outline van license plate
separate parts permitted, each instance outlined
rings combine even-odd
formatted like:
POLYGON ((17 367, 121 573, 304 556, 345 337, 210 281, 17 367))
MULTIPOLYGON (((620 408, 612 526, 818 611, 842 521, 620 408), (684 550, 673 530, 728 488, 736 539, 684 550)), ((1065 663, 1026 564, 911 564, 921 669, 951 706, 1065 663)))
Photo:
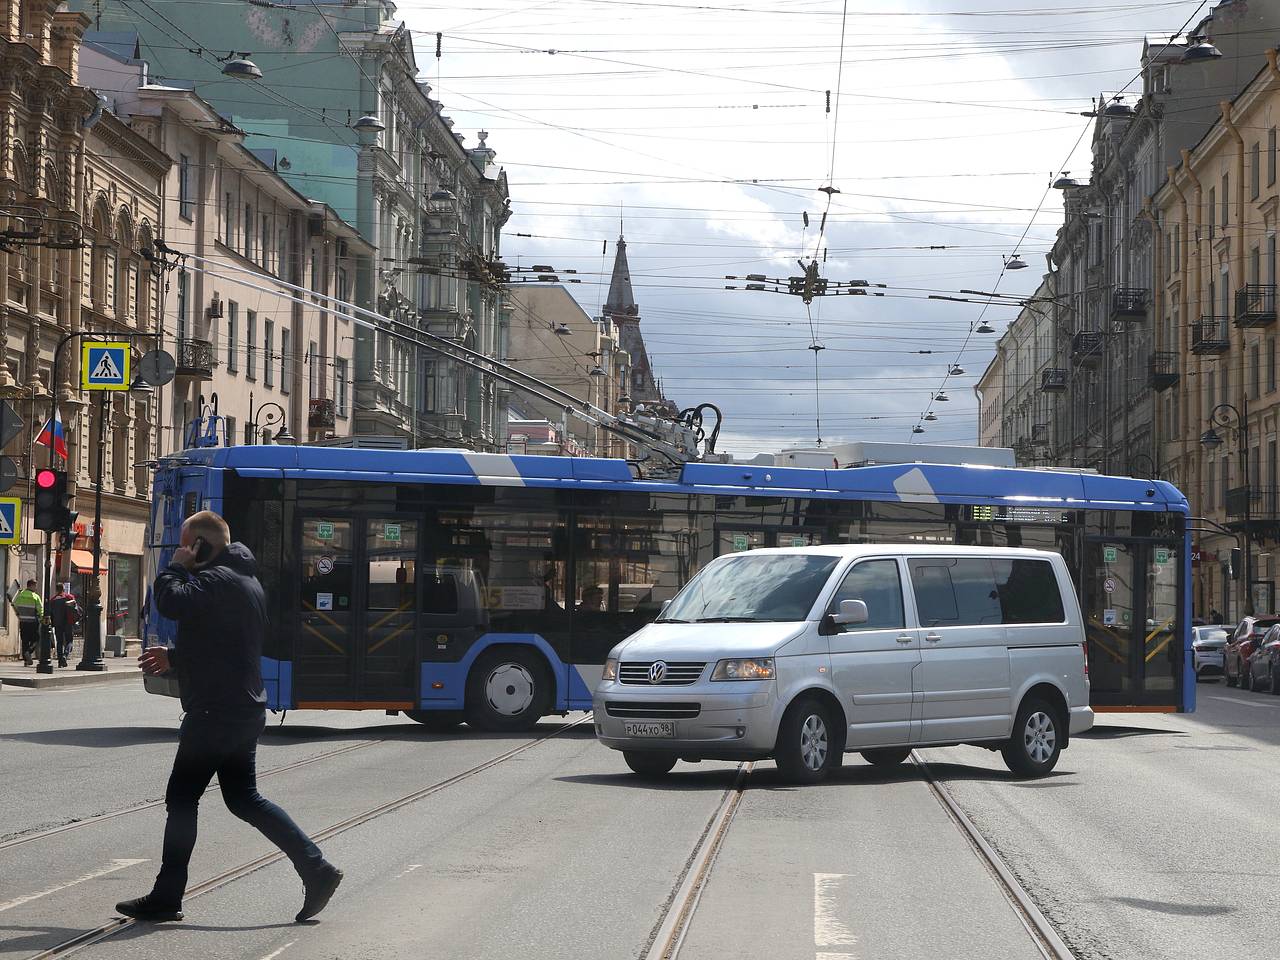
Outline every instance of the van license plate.
POLYGON ((652 738, 657 737, 673 738, 675 734, 674 721, 647 721, 643 722, 631 721, 624 721, 624 731, 627 736, 652 738))

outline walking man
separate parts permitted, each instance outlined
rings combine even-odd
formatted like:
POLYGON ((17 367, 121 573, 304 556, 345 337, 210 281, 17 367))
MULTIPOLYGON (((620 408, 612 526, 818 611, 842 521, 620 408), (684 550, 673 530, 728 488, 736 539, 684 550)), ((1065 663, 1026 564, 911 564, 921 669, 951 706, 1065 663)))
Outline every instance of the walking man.
POLYGON ((51 598, 48 605, 50 621, 54 631, 59 667, 66 667, 71 654, 74 626, 82 618, 82 611, 69 583, 63 583, 61 592, 51 598))
POLYGON ((31 666, 39 647, 39 634, 40 622, 43 616, 43 602, 37 590, 37 582, 33 579, 27 581, 26 588, 15 595, 12 602, 18 617, 21 652, 25 666, 31 666))
POLYGON ((190 859, 196 839, 198 803, 215 772, 228 810, 260 831, 288 855, 304 884, 304 903, 295 920, 308 921, 323 909, 343 878, 342 872, 324 859, 318 847, 281 808, 262 797, 256 787, 256 745, 265 724, 265 694, 260 669, 261 648, 267 620, 264 590, 256 577, 256 561, 245 545, 230 542, 230 530, 221 516, 206 510, 187 518, 171 564, 158 575, 154 587, 155 607, 178 625, 175 647, 151 646, 141 654, 143 672, 154 675, 176 670, 184 715, 177 754, 166 792, 167 814, 161 868, 150 894, 116 904, 120 914, 143 921, 181 920, 190 859))

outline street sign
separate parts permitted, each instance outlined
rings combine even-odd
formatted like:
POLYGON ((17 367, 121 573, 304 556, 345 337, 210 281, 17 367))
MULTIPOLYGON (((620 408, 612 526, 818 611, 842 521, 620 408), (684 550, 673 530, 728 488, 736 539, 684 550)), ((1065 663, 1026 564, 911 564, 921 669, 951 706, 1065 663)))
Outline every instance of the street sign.
POLYGON ((0 448, 7 446, 22 430, 24 422, 8 402, 0 402, 0 448))
POLYGON ((130 386, 130 351, 129 344, 116 342, 105 343, 95 342, 85 342, 82 346, 82 388, 86 390, 128 390, 130 386))
POLYGON ((174 357, 166 351, 157 349, 146 353, 141 357, 138 366, 138 377, 145 382, 157 387, 166 385, 173 380, 176 375, 176 362, 174 357))
POLYGON ((7 456, 0 456, 0 494, 12 488, 17 479, 17 467, 15 461, 11 458, 7 456))
POLYGON ((22 502, 20 497, 2 497, 0 501, 0 546, 16 545, 20 543, 21 535, 21 520, 22 502))

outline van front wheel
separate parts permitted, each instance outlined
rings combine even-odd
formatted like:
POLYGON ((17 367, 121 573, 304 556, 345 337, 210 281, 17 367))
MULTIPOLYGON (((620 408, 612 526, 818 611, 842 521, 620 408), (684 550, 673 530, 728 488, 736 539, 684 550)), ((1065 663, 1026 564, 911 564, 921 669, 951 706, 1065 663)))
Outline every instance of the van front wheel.
POLYGON ((775 763, 785 779, 794 783, 815 783, 824 780, 839 761, 835 740, 835 730, 828 709, 816 699, 805 697, 790 705, 781 722, 775 750, 775 763))
POLYGON ((1031 778, 1045 776, 1053 770, 1060 756, 1062 741, 1061 719, 1056 709, 1044 700, 1036 698, 1027 698, 1021 705, 1016 716, 1012 735, 1002 749, 1003 758, 1011 771, 1020 776, 1031 778))
POLYGON ((870 764, 880 767, 890 767, 902 764, 910 754, 910 748, 879 748, 860 751, 862 758, 870 764))
POLYGON ((628 767, 636 774, 648 778, 655 778, 664 776, 672 771, 677 761, 677 757, 667 754, 636 751, 623 751, 623 758, 628 767))

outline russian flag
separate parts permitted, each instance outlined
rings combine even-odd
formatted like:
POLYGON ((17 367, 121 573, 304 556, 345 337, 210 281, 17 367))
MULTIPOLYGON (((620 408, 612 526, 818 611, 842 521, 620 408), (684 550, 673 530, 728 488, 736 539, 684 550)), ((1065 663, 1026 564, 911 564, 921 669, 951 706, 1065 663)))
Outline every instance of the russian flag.
POLYGON ((64 460, 68 459, 68 451, 63 424, 59 412, 55 406, 53 419, 47 422, 34 443, 50 447, 57 456, 64 460))

